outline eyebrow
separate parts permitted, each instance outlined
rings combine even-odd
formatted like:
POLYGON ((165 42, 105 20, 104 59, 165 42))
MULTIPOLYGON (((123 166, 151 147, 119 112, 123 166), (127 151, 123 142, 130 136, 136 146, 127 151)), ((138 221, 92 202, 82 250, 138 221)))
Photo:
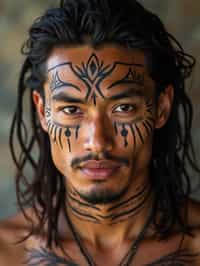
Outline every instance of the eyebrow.
POLYGON ((114 96, 109 97, 110 100, 119 100, 124 98, 137 97, 144 98, 145 95, 143 91, 135 88, 128 88, 130 89, 126 89, 126 90, 121 92, 118 94, 112 95, 114 96))
MULTIPOLYGON (((144 98, 144 92, 135 88, 128 88, 130 89, 126 89, 126 90, 114 95, 107 98, 109 100, 120 100, 125 98, 136 97, 144 98)), ((52 100, 58 102, 74 103, 78 103, 85 104, 87 101, 84 99, 77 98, 67 94, 66 92, 60 92, 54 95, 53 94, 52 100)))
POLYGON ((58 93, 54 95, 53 94, 52 100, 55 101, 74 103, 85 103, 87 102, 83 99, 80 99, 67 94, 66 92, 60 92, 58 93))

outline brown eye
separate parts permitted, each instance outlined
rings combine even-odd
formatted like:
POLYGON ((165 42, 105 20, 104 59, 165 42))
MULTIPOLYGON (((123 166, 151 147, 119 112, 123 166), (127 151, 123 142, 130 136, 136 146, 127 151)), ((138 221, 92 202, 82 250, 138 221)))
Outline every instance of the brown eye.
POLYGON ((130 112, 134 110, 135 108, 135 106, 130 104, 122 104, 120 105, 116 108, 115 108, 114 112, 130 112))
POLYGON ((80 108, 79 108, 75 106, 66 106, 68 107, 64 107, 62 110, 64 113, 69 115, 72 114, 70 115, 76 114, 80 114, 81 112, 80 113, 80 108))

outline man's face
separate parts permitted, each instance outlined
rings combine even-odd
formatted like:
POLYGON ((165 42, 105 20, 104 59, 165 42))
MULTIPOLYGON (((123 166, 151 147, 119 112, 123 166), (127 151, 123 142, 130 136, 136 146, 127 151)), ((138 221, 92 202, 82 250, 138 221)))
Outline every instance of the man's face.
POLYGON ((105 203, 118 199, 124 194, 134 189, 135 183, 143 182, 147 174, 151 156, 152 140, 156 116, 154 83, 149 75, 143 52, 130 50, 112 45, 107 45, 97 50, 87 45, 70 48, 57 48, 53 50, 47 62, 48 77, 45 86, 45 109, 46 129, 49 135, 51 146, 52 157, 56 167, 66 178, 66 183, 68 187, 75 190, 84 198, 93 203, 105 203))

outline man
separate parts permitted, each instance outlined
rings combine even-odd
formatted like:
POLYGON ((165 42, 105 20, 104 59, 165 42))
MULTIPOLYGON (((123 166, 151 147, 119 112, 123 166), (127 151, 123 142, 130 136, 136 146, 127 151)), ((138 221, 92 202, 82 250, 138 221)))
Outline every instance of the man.
POLYGON ((191 138, 192 105, 185 91, 185 80, 190 74, 195 62, 193 58, 185 53, 180 45, 165 29, 158 17, 145 9, 135 1, 90 0, 62 0, 60 7, 48 10, 43 16, 34 22, 29 32, 29 38, 24 47, 25 60, 20 75, 17 107, 11 130, 11 150, 17 169, 16 185, 19 206, 22 212, 17 216, 1 223, 1 265, 103 265, 107 266, 126 265, 174 265, 200 265, 200 217, 199 204, 189 200, 190 184, 186 163, 199 173, 195 160, 191 138), (27 93, 30 100, 30 116, 27 121, 24 110, 27 93), (33 168, 33 175, 27 174, 27 164, 33 168), (19 142, 21 154, 15 142, 15 134, 19 142))

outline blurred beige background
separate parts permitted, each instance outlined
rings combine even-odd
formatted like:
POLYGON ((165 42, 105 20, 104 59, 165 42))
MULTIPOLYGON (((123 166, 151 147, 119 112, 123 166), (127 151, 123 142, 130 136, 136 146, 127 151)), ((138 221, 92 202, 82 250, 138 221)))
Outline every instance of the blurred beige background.
MULTIPOLYGON (((51 6, 55 6, 58 1, 54 0, 0 0, 0 90, 0 218, 3 218, 16 212, 14 178, 14 167, 9 153, 8 140, 9 129, 15 104, 16 96, 16 86, 20 68, 23 59, 20 54, 20 48, 27 35, 27 31, 33 20, 37 17, 41 15, 45 8, 51 6)), ((193 84, 188 93, 192 99, 194 106, 194 113, 193 136, 198 160, 200 157, 200 70, 200 0, 139 0, 145 6, 159 15, 167 27, 170 32, 174 34, 188 52, 194 55, 198 62, 195 71, 189 84, 193 84)), ((198 182, 198 177, 191 173, 191 177, 194 187, 198 182)), ((193 197, 200 199, 200 189, 193 192, 193 197)))

